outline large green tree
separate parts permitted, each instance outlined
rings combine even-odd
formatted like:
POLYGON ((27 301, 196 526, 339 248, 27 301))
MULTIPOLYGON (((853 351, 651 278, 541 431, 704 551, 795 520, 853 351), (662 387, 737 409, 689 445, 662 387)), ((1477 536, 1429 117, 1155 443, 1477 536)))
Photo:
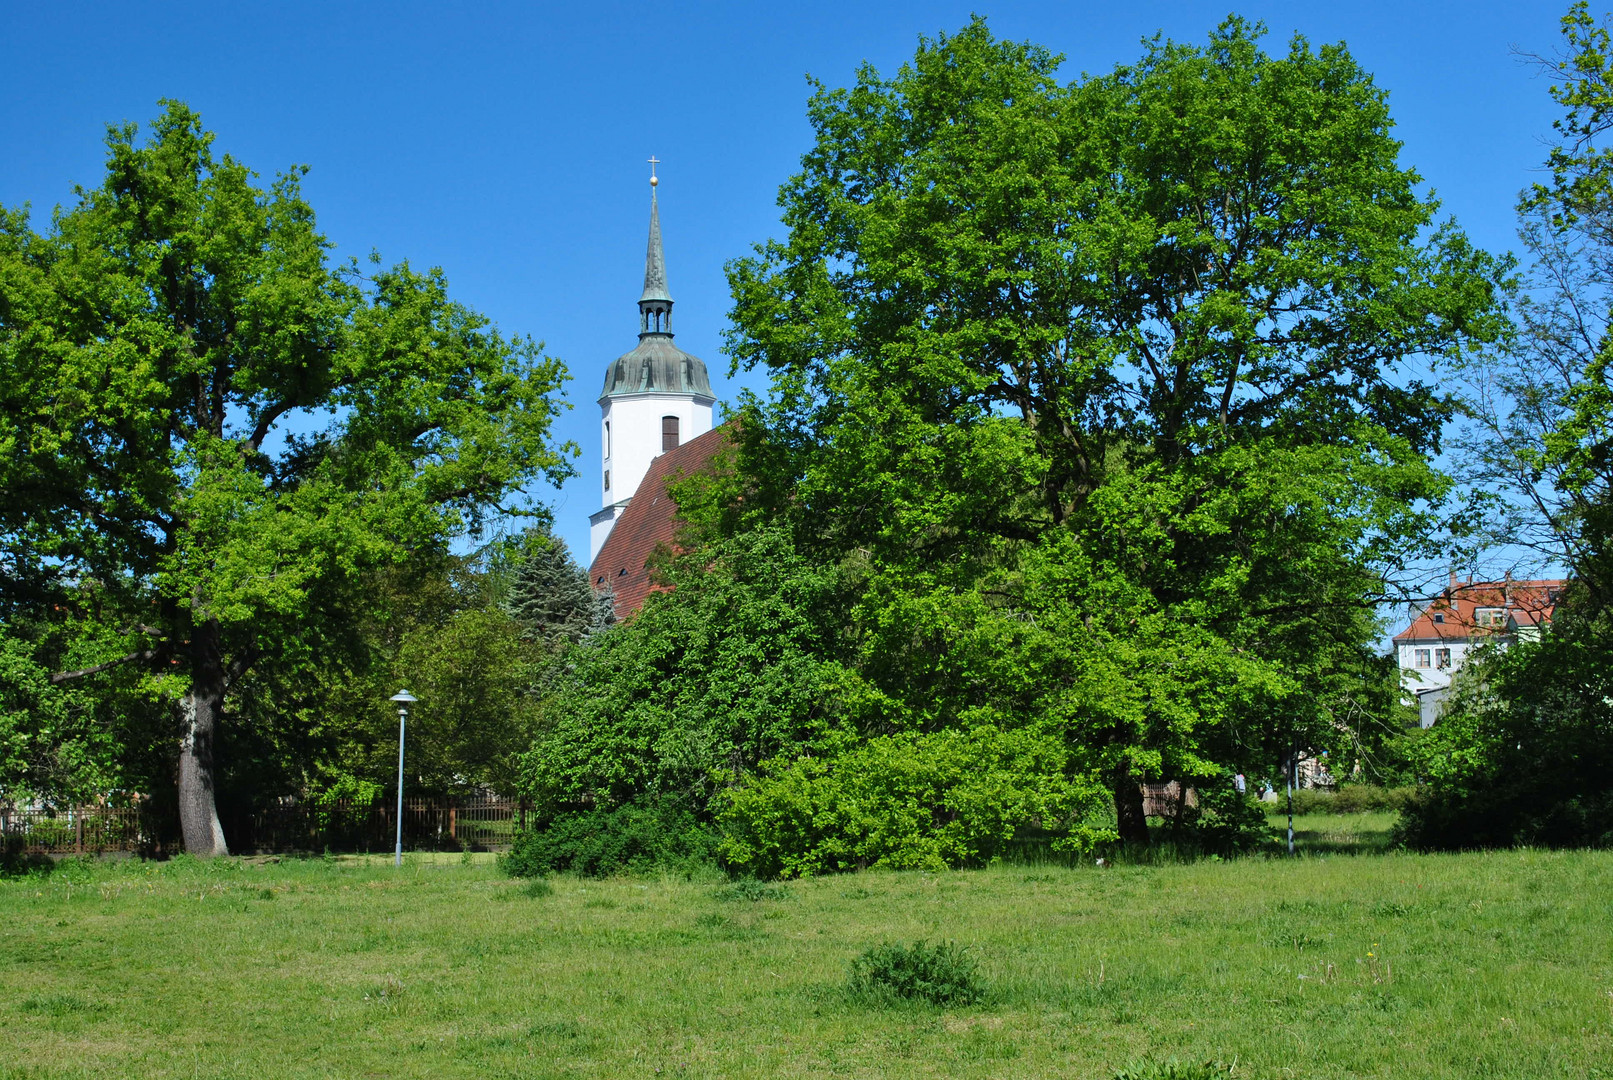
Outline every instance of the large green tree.
POLYGON ((154 695, 173 692, 179 729, 178 786, 184 845, 200 855, 226 850, 216 810, 214 749, 229 693, 249 672, 341 661, 353 622, 373 600, 361 586, 368 570, 443 550, 455 537, 478 530, 532 479, 568 475, 567 450, 549 436, 565 368, 529 339, 503 337, 486 319, 451 299, 442 273, 333 265, 294 168, 264 189, 245 165, 215 153, 196 113, 167 102, 144 140, 132 124, 109 131, 106 177, 36 233, 23 210, 7 211, 0 225, 0 535, 6 628, 65 622, 57 636, 29 631, 28 643, 66 642, 27 657, 57 685, 140 672, 154 695))
POLYGON ((892 78, 864 67, 850 88, 817 90, 808 109, 816 140, 780 196, 787 236, 730 265, 735 302, 730 348, 739 365, 772 372, 772 393, 749 403, 740 464, 748 486, 725 520, 786 519, 802 547, 832 559, 867 556, 871 586, 858 620, 864 672, 883 695, 886 724, 931 730, 994 718, 1056 720, 1081 766, 1113 785, 1121 836, 1145 840, 1136 780, 1145 775, 1208 779, 1228 766, 1270 768, 1291 749, 1347 745, 1369 728, 1350 719, 1366 708, 1393 711, 1384 673, 1372 663, 1376 605, 1392 595, 1396 568, 1431 545, 1450 483, 1429 464, 1452 403, 1418 372, 1498 333, 1497 294, 1507 268, 1470 246, 1400 161, 1386 95, 1341 45, 1315 48, 1297 37, 1280 57, 1260 48, 1261 27, 1232 18, 1200 46, 1153 40, 1138 63, 1062 85, 1047 50, 995 39, 981 21, 929 42, 892 78))

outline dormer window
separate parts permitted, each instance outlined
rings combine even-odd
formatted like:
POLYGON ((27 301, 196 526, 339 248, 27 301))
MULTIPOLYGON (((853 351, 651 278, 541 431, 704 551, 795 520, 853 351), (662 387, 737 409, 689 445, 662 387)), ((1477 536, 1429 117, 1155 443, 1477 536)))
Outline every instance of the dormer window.
POLYGON ((1443 624, 1445 621, 1445 617, 1443 613, 1434 613, 1431 620, 1436 624, 1443 624))
POLYGON ((1475 624, 1482 627, 1501 627, 1505 625, 1506 621, 1505 609, 1496 607, 1489 608, 1478 608, 1475 612, 1475 624))

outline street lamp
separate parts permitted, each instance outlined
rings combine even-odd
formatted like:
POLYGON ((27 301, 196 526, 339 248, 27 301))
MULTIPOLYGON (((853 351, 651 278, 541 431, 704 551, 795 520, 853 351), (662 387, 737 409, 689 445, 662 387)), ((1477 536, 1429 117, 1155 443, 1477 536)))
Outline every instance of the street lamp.
POLYGON ((395 845, 395 865, 401 868, 401 843, 403 799, 405 728, 409 705, 417 700, 406 688, 398 692, 388 700, 398 703, 398 711, 400 720, 397 796, 396 840, 395 845))

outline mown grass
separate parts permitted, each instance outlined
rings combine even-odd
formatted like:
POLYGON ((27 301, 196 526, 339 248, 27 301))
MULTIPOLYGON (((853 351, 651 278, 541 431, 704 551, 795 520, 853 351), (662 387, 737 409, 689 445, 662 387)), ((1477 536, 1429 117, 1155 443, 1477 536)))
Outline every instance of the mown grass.
MULTIPOLYGON (((1516 852, 1484 855, 1329 856, 1113 869, 1009 866, 959 873, 866 873, 756 889, 677 879, 550 880, 550 892, 501 878, 488 860, 421 859, 396 871, 384 860, 66 865, 50 876, 0 884, 0 1077, 742 1077, 807 1076, 1107 1077, 1143 1057, 1236 1062, 1236 1077, 1613 1077, 1613 853, 1516 852), (961 1007, 869 1004, 846 990, 850 962, 872 945, 923 940, 966 946, 987 986, 984 1001, 961 1007)), ((1300 822, 1324 833, 1334 822, 1300 822)))

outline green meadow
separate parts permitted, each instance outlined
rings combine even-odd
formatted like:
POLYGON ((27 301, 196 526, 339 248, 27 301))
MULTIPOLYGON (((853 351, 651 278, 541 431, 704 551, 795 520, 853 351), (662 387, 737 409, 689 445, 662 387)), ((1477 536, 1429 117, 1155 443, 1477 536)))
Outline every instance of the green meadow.
POLYGON ((1298 821, 1305 856, 1152 866, 1008 865, 955 873, 862 873, 759 888, 680 878, 552 879, 538 886, 503 878, 487 858, 417 857, 398 870, 381 858, 65 863, 53 874, 0 882, 0 1077, 901 1077, 1112 1077, 1128 1067, 1164 1077, 1163 1061, 1219 1061, 1235 1077, 1613 1077, 1613 853, 1519 851, 1474 855, 1334 854, 1377 847, 1382 819, 1320 815, 1298 821), (967 946, 987 987, 982 1002, 954 1008, 872 1002, 847 992, 848 965, 867 947, 919 939, 967 946))

